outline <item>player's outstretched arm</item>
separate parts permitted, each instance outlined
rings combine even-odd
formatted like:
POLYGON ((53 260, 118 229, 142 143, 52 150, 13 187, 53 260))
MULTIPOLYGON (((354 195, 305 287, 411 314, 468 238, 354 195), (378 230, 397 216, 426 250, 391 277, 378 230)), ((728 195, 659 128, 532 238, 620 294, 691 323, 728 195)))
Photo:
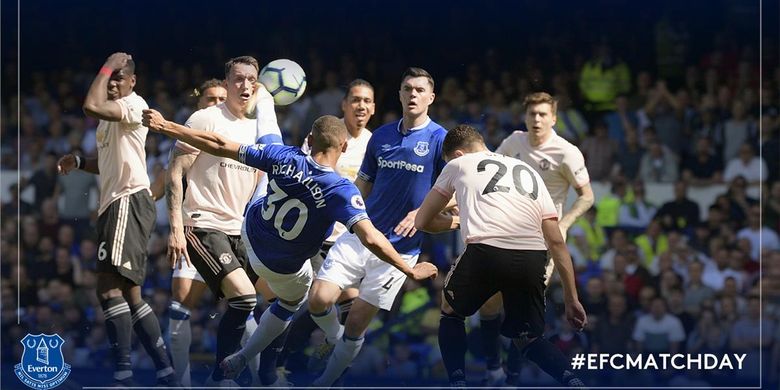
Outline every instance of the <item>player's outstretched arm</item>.
POLYGON ((415 217, 414 224, 416 229, 431 233, 437 233, 457 229, 460 223, 459 217, 455 215, 445 215, 441 213, 445 208, 450 208, 454 207, 454 202, 443 195, 434 189, 429 192, 424 200, 415 217))
POLYGON ((437 276, 438 271, 432 263, 419 263, 413 268, 406 263, 383 234, 375 228, 369 219, 364 219, 354 224, 352 228, 354 232, 359 238, 363 245, 382 260, 392 265, 409 277, 418 281, 437 276))
POLYGON ((229 140, 215 133, 192 129, 167 120, 157 111, 152 109, 143 110, 143 115, 142 124, 152 130, 182 141, 187 143, 196 148, 213 155, 238 160, 238 153, 240 144, 229 140))
POLYGON ((570 209, 563 216, 559 224, 563 232, 567 231, 578 218, 591 208, 594 203, 595 198, 590 184, 587 184, 579 188, 574 188, 578 196, 570 209))
POLYGON ((125 53, 118 52, 110 55, 93 81, 89 89, 82 108, 85 114, 93 118, 115 122, 121 121, 122 117, 122 111, 120 105, 116 102, 108 99, 108 84, 113 72, 124 68, 132 57, 125 53))
POLYGON ((571 257, 559 228, 557 220, 553 219, 546 219, 542 221, 542 231, 549 250, 554 262, 554 265, 560 275, 563 286, 564 294, 564 300, 567 319, 574 329, 581 330, 587 323, 587 318, 584 309, 579 301, 576 287, 575 276, 571 257))

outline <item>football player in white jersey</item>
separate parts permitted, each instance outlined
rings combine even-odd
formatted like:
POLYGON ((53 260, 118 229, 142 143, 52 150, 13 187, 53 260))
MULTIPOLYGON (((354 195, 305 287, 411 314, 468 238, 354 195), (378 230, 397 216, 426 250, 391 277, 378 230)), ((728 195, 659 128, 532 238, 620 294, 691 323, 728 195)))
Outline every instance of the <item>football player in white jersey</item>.
POLYGON ((131 331, 134 330, 145 349, 152 358, 157 370, 158 385, 178 386, 161 334, 159 323, 150 306, 142 299, 141 292, 147 269, 147 246, 156 218, 156 212, 146 169, 145 145, 148 129, 142 125, 142 110, 149 108, 145 100, 133 91, 136 81, 135 64, 130 55, 121 52, 112 54, 102 66, 90 87, 83 106, 85 114, 99 120, 96 136, 98 155, 97 159, 89 159, 72 154, 65 155, 58 161, 58 171, 64 175, 76 168, 99 175, 100 196, 97 227, 98 235, 97 294, 105 316, 106 330, 115 367, 114 376, 117 387, 135 386, 130 357, 131 347, 131 331))
POLYGON ((582 381, 575 376, 565 355, 544 337, 544 297, 549 249, 562 279, 567 321, 579 331, 587 324, 586 314, 578 298, 572 261, 557 224, 558 214, 541 176, 523 161, 488 151, 480 134, 472 126, 460 125, 448 132, 442 147, 442 153, 449 162, 426 197, 416 217, 415 224, 418 229, 434 232, 448 230, 449 225, 435 222, 454 194, 458 203, 461 235, 467 246, 447 275, 442 294, 442 313, 439 330, 439 344, 452 387, 465 387, 465 357, 466 348, 465 317, 473 315, 487 299, 498 292, 502 293, 506 315, 500 333, 510 338, 523 354, 565 386, 583 386, 582 381))
MULTIPOLYGON (((229 159, 202 152, 180 140, 173 149, 166 188, 171 230, 167 254, 175 270, 171 311, 171 323, 172 341, 177 369, 184 382, 189 382, 189 348, 191 339, 189 324, 190 310, 208 286, 216 297, 228 299, 228 309, 221 318, 217 338, 217 362, 237 349, 247 324, 254 325, 254 321, 246 321, 256 305, 254 281, 258 278, 249 267, 247 253, 240 236, 244 209, 254 193, 261 177, 261 171, 229 159), (186 175, 188 186, 184 197, 181 179, 186 175), (199 278, 203 282, 191 282, 199 278)), ((262 131, 267 143, 281 143, 272 97, 257 81, 259 65, 253 57, 243 56, 230 59, 225 66, 225 87, 227 95, 224 103, 210 106, 195 112, 187 121, 186 126, 220 134, 233 141, 252 144, 258 140, 258 130, 262 131), (269 128, 260 130, 260 124, 269 128)), ((214 369, 209 381, 219 382, 223 381, 222 370, 214 369)))
MULTIPOLYGON (((565 241, 569 227, 593 205, 594 197, 583 155, 579 149, 557 134, 552 127, 556 124, 557 110, 557 100, 544 91, 527 95, 523 103, 527 132, 516 131, 506 138, 497 149, 497 153, 520 159, 528 164, 538 172, 548 189, 557 210, 560 229, 565 241), (563 210, 570 187, 574 187, 578 197, 569 210, 565 212, 563 210)), ((486 347, 488 366, 486 385, 499 385, 504 378, 500 360, 499 338, 501 297, 498 293, 480 309, 483 342, 486 347)), ((507 365, 509 371, 507 381, 511 385, 517 378, 520 357, 515 352, 510 354, 510 360, 507 365)), ((553 270, 553 262, 549 262, 545 277, 548 284, 553 270)))

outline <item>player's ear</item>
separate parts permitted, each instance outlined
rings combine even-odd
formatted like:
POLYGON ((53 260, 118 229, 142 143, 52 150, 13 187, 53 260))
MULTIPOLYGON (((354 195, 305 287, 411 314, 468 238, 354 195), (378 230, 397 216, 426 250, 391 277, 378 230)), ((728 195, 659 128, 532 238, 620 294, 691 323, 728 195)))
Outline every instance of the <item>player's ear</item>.
POLYGON ((557 113, 553 113, 552 116, 552 126, 554 126, 557 122, 557 113))
POLYGON ((344 153, 346 152, 348 147, 348 143, 346 139, 345 139, 341 147, 341 152, 344 153))
POLYGON ((430 96, 429 105, 433 103, 435 99, 435 93, 433 92, 431 92, 430 96))
POLYGON ((309 150, 310 148, 310 151, 313 146, 313 136, 311 132, 307 135, 306 141, 309 146, 309 150))
POLYGON ((136 83, 136 75, 134 74, 132 74, 130 78, 130 83, 131 87, 135 87, 136 83))

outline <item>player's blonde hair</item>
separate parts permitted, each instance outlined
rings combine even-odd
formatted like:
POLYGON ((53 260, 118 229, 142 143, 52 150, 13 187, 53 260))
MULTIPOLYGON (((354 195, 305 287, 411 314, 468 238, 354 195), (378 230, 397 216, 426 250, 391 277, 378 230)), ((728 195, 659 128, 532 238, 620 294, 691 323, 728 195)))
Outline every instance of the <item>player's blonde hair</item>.
POLYGON ((523 105, 523 110, 527 111, 530 106, 547 103, 551 105, 551 110, 553 115, 557 115, 557 110, 558 100, 548 93, 544 92, 536 92, 528 95, 524 98, 523 105))
POLYGON ((312 150, 323 151, 329 148, 338 148, 347 137, 347 129, 345 123, 340 119, 332 115, 324 115, 315 120, 312 126, 311 134, 311 144, 312 150))

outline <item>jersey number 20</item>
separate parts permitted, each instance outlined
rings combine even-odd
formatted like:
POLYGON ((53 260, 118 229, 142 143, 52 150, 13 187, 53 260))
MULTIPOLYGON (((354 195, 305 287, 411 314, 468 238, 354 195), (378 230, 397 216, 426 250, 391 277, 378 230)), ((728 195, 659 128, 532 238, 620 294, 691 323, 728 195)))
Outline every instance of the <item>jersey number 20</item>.
MULTIPOLYGON (((514 165, 512 172, 513 180, 515 189, 522 195, 527 196, 534 200, 538 198, 538 184, 535 176, 530 169, 522 165, 514 165), (530 176, 532 185, 531 192, 525 188, 521 179, 521 175, 524 170, 530 176)), ((502 163, 498 161, 490 159, 486 159, 479 162, 477 168, 477 172, 484 172, 487 165, 496 165, 498 169, 481 194, 485 195, 494 192, 509 192, 511 188, 496 184, 507 172, 507 167, 502 163)))
POLYGON ((277 211, 277 204, 287 198, 288 194, 283 191, 273 179, 269 183, 270 190, 265 206, 261 211, 262 218, 269 222, 273 217, 273 223, 280 237, 286 240, 293 240, 299 236, 303 229, 308 218, 308 209, 306 205, 298 199, 294 198, 290 198, 283 202, 277 211), (282 225, 285 218, 289 212, 296 208, 298 211, 297 219, 290 230, 285 230, 282 225))

